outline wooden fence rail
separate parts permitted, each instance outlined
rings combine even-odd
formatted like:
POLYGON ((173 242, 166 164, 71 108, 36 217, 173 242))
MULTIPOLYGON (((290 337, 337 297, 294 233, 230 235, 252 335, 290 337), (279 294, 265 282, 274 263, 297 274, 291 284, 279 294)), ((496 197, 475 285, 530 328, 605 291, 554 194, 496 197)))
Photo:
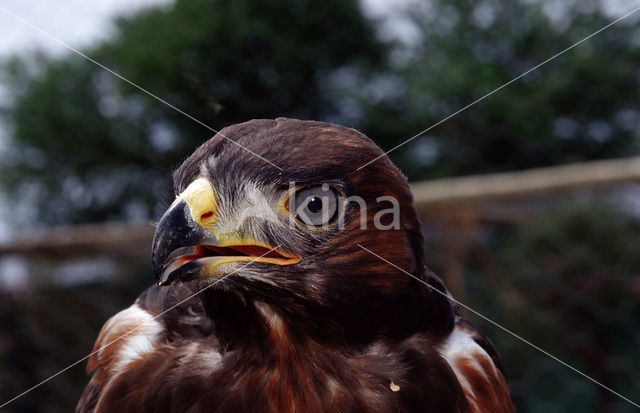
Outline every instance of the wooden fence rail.
MULTIPOLYGON (((581 188, 603 187, 633 182, 640 182, 640 157, 623 159, 589 162, 528 170, 524 171, 442 179, 412 183, 411 187, 417 209, 423 214, 432 209, 439 209, 484 202, 518 198, 525 198, 581 188)), ((116 223, 106 223, 57 228, 34 234, 22 239, 0 244, 0 256, 13 254, 54 256, 79 255, 94 253, 137 256, 144 254, 148 255, 154 230, 151 223, 136 224, 116 223)))

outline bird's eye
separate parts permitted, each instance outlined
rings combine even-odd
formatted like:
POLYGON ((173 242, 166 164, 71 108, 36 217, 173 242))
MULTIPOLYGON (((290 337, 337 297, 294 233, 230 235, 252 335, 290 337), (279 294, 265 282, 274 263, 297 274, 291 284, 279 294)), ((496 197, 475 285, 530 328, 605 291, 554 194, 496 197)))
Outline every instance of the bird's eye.
POLYGON ((298 220, 307 225, 317 227, 331 224, 338 218, 341 206, 341 195, 337 190, 326 184, 318 186, 308 187, 301 189, 296 192, 289 198, 287 208, 298 220))

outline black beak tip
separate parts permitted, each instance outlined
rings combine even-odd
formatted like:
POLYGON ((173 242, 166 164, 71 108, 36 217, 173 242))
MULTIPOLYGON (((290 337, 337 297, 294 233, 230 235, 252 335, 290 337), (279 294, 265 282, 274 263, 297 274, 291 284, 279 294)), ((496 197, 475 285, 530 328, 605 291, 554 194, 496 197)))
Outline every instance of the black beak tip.
POLYGON ((165 212, 158 223, 155 233, 152 245, 152 266, 155 277, 159 285, 170 285, 179 280, 175 273, 166 271, 167 261, 171 253, 179 248, 191 246, 200 244, 206 241, 210 242, 213 238, 208 232, 194 222, 192 218, 190 209, 186 201, 180 200, 165 212))
POLYGON ((196 225, 192 222, 188 205, 184 200, 181 200, 164 213, 157 225, 152 244, 152 267, 155 276, 160 285, 167 285, 168 274, 164 273, 167 257, 176 249, 182 246, 190 241, 195 230, 196 225))

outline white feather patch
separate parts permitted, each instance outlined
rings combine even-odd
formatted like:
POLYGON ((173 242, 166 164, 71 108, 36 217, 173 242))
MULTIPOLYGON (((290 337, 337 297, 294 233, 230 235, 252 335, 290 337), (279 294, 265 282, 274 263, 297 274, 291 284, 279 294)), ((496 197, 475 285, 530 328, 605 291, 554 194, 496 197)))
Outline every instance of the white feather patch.
POLYGON ((491 372, 485 372, 476 357, 489 357, 485 350, 477 343, 469 333, 456 327, 439 350, 440 353, 450 365, 463 388, 467 394, 473 394, 473 388, 466 377, 459 368, 458 363, 464 360, 466 363, 471 363, 475 370, 482 374, 486 379, 491 372))
MULTIPOLYGON (((102 343, 103 347, 116 340, 121 342, 113 344, 118 346, 118 351, 116 357, 116 361, 112 368, 112 373, 116 374, 120 372, 130 363, 140 358, 145 354, 153 350, 163 330, 162 324, 157 321, 147 312, 140 308, 137 304, 133 304, 132 306, 120 312, 111 318, 105 327, 107 332, 102 343)), ((104 347, 98 351, 98 357, 100 357, 104 347)))

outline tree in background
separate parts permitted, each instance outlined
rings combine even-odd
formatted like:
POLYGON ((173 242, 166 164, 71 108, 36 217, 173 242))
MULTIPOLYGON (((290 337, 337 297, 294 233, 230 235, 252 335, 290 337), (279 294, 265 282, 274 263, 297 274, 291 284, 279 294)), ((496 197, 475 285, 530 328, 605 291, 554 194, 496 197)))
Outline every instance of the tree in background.
MULTIPOLYGON (((253 118, 285 116, 335 121, 361 129, 388 150, 610 22, 597 0, 562 2, 434 0, 408 3, 404 23, 415 30, 411 42, 383 42, 375 36, 375 24, 362 15, 358 2, 342 0, 298 2, 275 0, 262 4, 248 1, 180 0, 169 8, 149 10, 118 21, 116 37, 86 52, 90 56, 214 129, 253 118)), ((12 149, 3 158, 2 184, 14 193, 27 194, 40 222, 61 223, 156 217, 167 199, 168 173, 213 132, 74 54, 59 60, 15 58, 4 70, 16 99, 3 111, 14 130, 10 136, 12 149)), ((640 105, 638 28, 628 22, 622 22, 390 154, 411 179, 511 170, 575 161, 624 156, 639 153, 640 105)))
MULTIPOLYGON (((640 32, 633 16, 602 32, 570 51, 390 154, 411 179, 513 170, 586 160, 627 156, 640 152, 640 76, 640 48, 637 40, 640 32)), ((365 107, 362 124, 384 149, 390 149, 518 76, 609 23, 615 18, 604 13, 602 7, 608 3, 594 0, 581 1, 467 0, 432 0, 411 3, 404 17, 414 30, 413 39, 401 49, 394 49, 396 60, 372 82, 362 86, 365 107)))
MULTIPOLYGON (((375 39, 373 25, 362 15, 357 2, 340 0, 306 1, 272 0, 267 2, 208 0, 179 0, 169 8, 155 8, 117 21, 117 32, 114 38, 87 51, 88 55, 207 125, 218 130, 230 124, 254 118, 271 118, 281 116, 324 119, 338 112, 336 99, 327 93, 326 81, 337 70, 384 61, 384 46, 375 39)), ((62 59, 15 59, 7 64, 5 74, 16 98, 3 112, 13 129, 10 151, 2 158, 2 183, 13 193, 29 194, 28 203, 37 207, 36 220, 47 223, 72 223, 136 217, 149 218, 157 214, 169 198, 170 172, 213 132, 80 57, 72 54, 62 59)))

